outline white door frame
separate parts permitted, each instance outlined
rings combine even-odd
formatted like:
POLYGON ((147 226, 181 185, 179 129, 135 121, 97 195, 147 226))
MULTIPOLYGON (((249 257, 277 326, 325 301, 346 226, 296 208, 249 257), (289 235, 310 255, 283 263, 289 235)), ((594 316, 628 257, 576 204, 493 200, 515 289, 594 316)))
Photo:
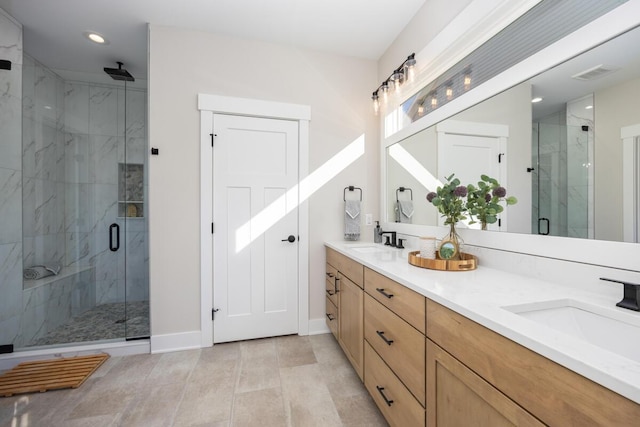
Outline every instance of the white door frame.
MULTIPOLYGON (((207 94, 198 94, 198 103, 201 119, 200 161, 201 241, 200 279, 201 283, 201 347, 209 347, 213 345, 213 324, 211 317, 213 300, 213 235, 210 230, 213 219, 213 170, 211 144, 212 139, 211 132, 213 125, 213 113, 291 120, 298 121, 299 137, 299 183, 307 177, 309 172, 308 160, 309 150, 309 124, 311 113, 310 106, 207 94)), ((309 216, 308 201, 299 197, 298 218, 300 240, 298 246, 298 317, 298 335, 309 335, 309 287, 308 282, 309 260, 309 216)))
POLYGON ((640 234, 639 225, 637 222, 638 197, 639 191, 637 182, 640 165, 636 164, 638 156, 637 152, 640 148, 636 142, 636 138, 640 136, 640 124, 637 124, 621 128, 621 136, 623 147, 623 201, 622 205, 623 209, 623 237, 625 242, 636 242, 640 234))

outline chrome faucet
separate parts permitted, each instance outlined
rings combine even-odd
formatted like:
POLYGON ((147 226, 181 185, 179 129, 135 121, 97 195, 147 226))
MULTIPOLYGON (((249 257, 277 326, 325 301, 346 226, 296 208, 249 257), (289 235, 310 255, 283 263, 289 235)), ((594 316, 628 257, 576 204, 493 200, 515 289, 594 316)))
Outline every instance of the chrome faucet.
POLYGON ((627 282, 613 279, 605 278, 600 277, 600 280, 603 280, 623 284, 624 288, 623 299, 615 305, 620 307, 636 311, 640 311, 640 284, 627 282))

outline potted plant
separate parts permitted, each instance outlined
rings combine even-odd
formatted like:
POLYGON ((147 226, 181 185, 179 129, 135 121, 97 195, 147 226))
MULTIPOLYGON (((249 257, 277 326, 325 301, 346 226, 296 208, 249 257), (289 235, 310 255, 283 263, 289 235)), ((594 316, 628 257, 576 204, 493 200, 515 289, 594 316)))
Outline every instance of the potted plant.
POLYGON ((460 180, 452 175, 446 178, 447 183, 442 186, 437 188, 436 192, 431 192, 426 196, 427 200, 435 206, 440 214, 445 218, 445 225, 450 225, 450 231, 448 236, 443 239, 438 252, 441 258, 446 259, 460 259, 459 253, 460 239, 455 228, 456 223, 467 218, 465 214, 466 208, 465 198, 468 191, 467 187, 461 185, 460 180))

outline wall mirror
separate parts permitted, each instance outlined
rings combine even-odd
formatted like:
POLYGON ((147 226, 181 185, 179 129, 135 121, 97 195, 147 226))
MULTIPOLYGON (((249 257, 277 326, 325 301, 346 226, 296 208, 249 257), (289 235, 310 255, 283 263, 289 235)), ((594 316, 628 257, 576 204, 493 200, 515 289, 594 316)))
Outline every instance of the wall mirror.
POLYGON ((494 225, 492 230, 613 241, 638 242, 638 224, 640 217, 640 56, 636 51, 640 41, 640 27, 636 27, 565 62, 455 115, 385 148, 384 214, 388 223, 397 222, 399 205, 411 195, 413 200, 411 217, 402 221, 420 225, 438 225, 438 212, 424 199, 444 178, 454 172, 464 183, 477 183, 481 172, 496 177, 519 202, 508 208, 500 226, 494 225), (397 190, 410 187, 411 193, 397 190))

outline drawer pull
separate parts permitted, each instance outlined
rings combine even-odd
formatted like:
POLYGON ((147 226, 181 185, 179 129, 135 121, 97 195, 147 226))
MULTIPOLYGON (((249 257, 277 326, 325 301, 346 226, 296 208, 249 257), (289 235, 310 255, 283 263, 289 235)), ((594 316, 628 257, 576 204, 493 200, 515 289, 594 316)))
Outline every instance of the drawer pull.
POLYGON ((338 284, 340 280, 340 278, 336 277, 334 283, 334 290, 337 295, 338 291, 339 293, 338 284))
POLYGON ((336 295, 334 294, 336 293, 330 290, 326 290, 327 294, 330 296, 336 295))
POLYGON ((326 274, 328 278, 333 278, 334 276, 334 274, 329 272, 326 273, 326 274))
POLYGON ((384 288, 376 288, 376 290, 387 298, 390 299, 395 295, 386 293, 384 288))
POLYGON ((385 401, 388 406, 390 407, 395 402, 392 400, 390 400, 385 396, 384 391, 385 390, 384 387, 376 386, 377 389, 380 394, 385 401))
POLYGON ((326 317, 327 317, 329 321, 331 321, 335 320, 335 316, 334 318, 331 314, 327 313, 326 312, 326 317))
POLYGON ((385 341, 386 344, 390 346, 394 341, 392 340, 387 339, 384 335, 384 331, 376 331, 376 332, 380 338, 384 341, 385 341))

